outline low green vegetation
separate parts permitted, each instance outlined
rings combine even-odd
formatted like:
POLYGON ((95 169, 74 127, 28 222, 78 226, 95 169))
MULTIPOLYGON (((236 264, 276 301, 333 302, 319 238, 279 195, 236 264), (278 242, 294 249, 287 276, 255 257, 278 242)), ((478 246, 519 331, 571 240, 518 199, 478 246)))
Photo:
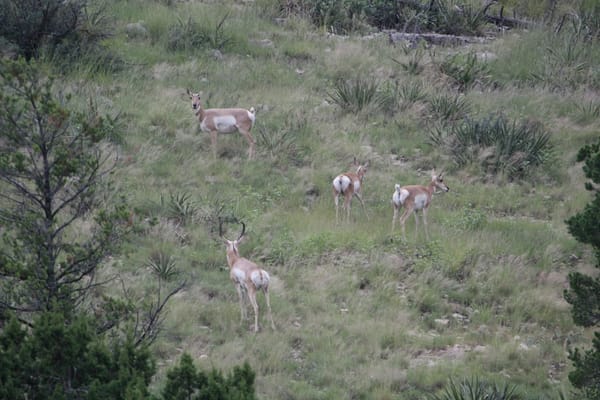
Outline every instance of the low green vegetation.
MULTIPOLYGON (((74 398, 84 392, 88 398, 391 399, 597 399, 594 377, 598 354, 597 309, 586 309, 598 280, 594 210, 598 181, 596 171, 600 77, 599 8, 593 1, 497 2, 484 9, 480 1, 236 1, 106 0, 102 6, 76 9, 80 24, 63 42, 52 32, 39 47, 27 47, 0 29, 9 46, 3 47, 0 153, 0 359, 0 395, 10 398, 74 398), (237 293, 229 278, 224 244, 219 237, 219 221, 246 223, 246 236, 239 253, 268 270, 275 331, 267 323, 264 299, 259 295, 260 332, 252 334, 253 319, 241 323, 237 293), (185 89, 201 92, 205 108, 255 107, 256 158, 247 160, 247 141, 237 133, 219 135, 214 158, 209 135, 201 132, 185 89), (433 169, 444 172, 448 193, 435 193, 428 214, 430 241, 412 217, 406 222, 407 238, 391 226, 394 185, 427 185, 433 169), (370 162, 362 187, 368 218, 355 198, 350 221, 336 224, 331 182, 340 172, 354 172, 353 159, 370 162), (395 42, 379 29, 485 36, 490 40, 458 46, 395 42), (500 29, 486 16, 498 15, 500 7, 526 25, 500 29), (64 354, 65 370, 54 377, 51 363, 70 342, 81 355, 64 354), (57 135, 46 176, 38 163, 51 135, 57 135), (53 331, 65 339, 62 346, 47 338, 53 331), (20 54, 33 61, 7 61, 20 54), (80 202, 70 203, 74 193, 82 196, 80 202)), ((17 0, 0 0, 0 18, 15 18, 17 0)), ((57 8, 71 3, 46 1, 57 8)))

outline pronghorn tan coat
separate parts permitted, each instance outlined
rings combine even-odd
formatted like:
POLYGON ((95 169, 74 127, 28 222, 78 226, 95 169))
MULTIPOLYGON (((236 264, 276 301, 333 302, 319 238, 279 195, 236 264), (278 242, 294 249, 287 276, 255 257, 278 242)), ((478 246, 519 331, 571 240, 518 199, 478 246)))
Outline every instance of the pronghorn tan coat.
POLYGON ((199 93, 191 93, 188 88, 187 92, 192 102, 192 107, 199 120, 201 130, 210 134, 212 148, 214 157, 216 158, 217 135, 220 133, 232 133, 237 131, 245 137, 249 144, 248 155, 249 159, 253 158, 255 142, 251 134, 251 130, 255 121, 255 111, 253 107, 248 110, 241 108, 218 108, 204 109, 202 106, 199 93))
POLYGON ((356 172, 348 172, 335 177, 332 183, 334 200, 336 212, 336 223, 339 223, 339 197, 344 195, 344 201, 343 206, 346 211, 346 221, 349 221, 350 217, 351 203, 353 197, 356 196, 359 200, 365 214, 368 220, 368 215, 363 201, 361 192, 362 186, 362 182, 369 166, 369 162, 367 162, 363 165, 359 164, 355 158, 353 164, 353 165, 358 166, 356 172))
POLYGON ((270 302, 269 290, 270 276, 266 271, 260 268, 253 262, 239 255, 238 246, 244 235, 245 227, 242 223, 243 229, 239 238, 233 241, 226 239, 220 234, 226 246, 226 254, 227 260, 230 270, 230 278, 236 288, 239 299, 241 311, 241 321, 243 322, 247 317, 246 313, 245 296, 249 299, 254 311, 254 331, 258 333, 258 316, 259 312, 258 305, 256 298, 256 292, 260 290, 264 293, 269 317, 272 328, 275 329, 270 302))
POLYGON ((401 187, 398 183, 395 186, 395 190, 392 197, 392 202, 394 209, 392 224, 392 232, 395 228, 395 224, 400 207, 404 207, 404 211, 400 217, 400 225, 401 223, 404 238, 406 238, 405 229, 405 222, 411 213, 415 212, 416 235, 418 235, 418 212, 421 211, 426 238, 429 240, 427 221, 427 212, 432 200, 433 194, 436 188, 446 192, 450 190, 448 186, 443 182, 443 172, 438 175, 432 170, 430 183, 426 186, 422 185, 410 185, 401 187))

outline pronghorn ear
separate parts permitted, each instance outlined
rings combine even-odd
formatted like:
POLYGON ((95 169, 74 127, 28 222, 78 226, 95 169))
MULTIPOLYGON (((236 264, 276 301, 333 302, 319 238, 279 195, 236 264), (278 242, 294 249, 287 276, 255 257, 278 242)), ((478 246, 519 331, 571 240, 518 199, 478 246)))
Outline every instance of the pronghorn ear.
POLYGON ((370 160, 368 161, 362 166, 367 167, 370 165, 370 160))
POLYGON ((191 97, 191 93, 189 89, 190 88, 186 88, 186 94, 191 97))
POLYGON ((358 166, 359 164, 355 156, 354 156, 352 164, 355 166, 358 166))

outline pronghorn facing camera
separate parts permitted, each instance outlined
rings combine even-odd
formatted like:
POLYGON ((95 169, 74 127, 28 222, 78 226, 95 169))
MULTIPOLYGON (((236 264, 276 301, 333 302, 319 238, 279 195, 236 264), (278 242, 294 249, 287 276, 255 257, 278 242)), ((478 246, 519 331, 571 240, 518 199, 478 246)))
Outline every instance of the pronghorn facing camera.
POLYGON ((436 175, 435 170, 432 170, 431 177, 431 181, 427 186, 419 185, 411 185, 402 187, 398 184, 395 185, 395 190, 392 197, 392 202, 394 209, 392 224, 392 232, 394 229, 399 209, 404 206, 404 211, 400 217, 400 225, 401 223, 404 238, 406 238, 405 229, 405 222, 411 213, 415 212, 416 235, 418 235, 418 211, 422 212, 423 223, 427 240, 429 240, 427 221, 427 212, 432 199, 433 194, 436 188, 448 193, 449 187, 443 181, 443 173, 436 175))
POLYGON ((216 158, 217 148, 216 149, 218 133, 232 133, 237 131, 247 139, 249 145, 248 154, 249 159, 253 159, 255 142, 251 134, 251 130, 255 121, 255 111, 253 107, 248 110, 241 108, 220 108, 204 109, 201 103, 200 94, 191 92, 187 88, 187 93, 191 100, 193 109, 200 122, 200 127, 203 132, 208 132, 210 135, 214 159, 216 158))
POLYGON ((219 223, 219 233, 226 246, 226 254, 227 260, 230 270, 230 278, 234 284, 238 293, 241 311, 241 323, 247 318, 245 298, 249 299, 254 311, 254 331, 258 333, 258 304, 256 298, 256 292, 260 290, 264 293, 268 312, 272 328, 275 330, 275 327, 271 310, 269 294, 269 286, 270 278, 268 273, 264 270, 260 268, 253 262, 239 255, 238 246, 244 237, 245 229, 245 224, 241 221, 242 230, 237 240, 229 240, 223 237, 222 220, 219 223))
POLYGON ((353 165, 357 167, 356 172, 349 172, 336 176, 332 182, 334 199, 336 214, 336 223, 339 223, 339 197, 343 195, 344 199, 343 207, 346 211, 346 221, 349 221, 350 217, 351 203, 353 197, 356 196, 360 202, 366 217, 369 218, 361 195, 362 182, 367 171, 368 170, 369 162, 361 164, 354 157, 353 165))

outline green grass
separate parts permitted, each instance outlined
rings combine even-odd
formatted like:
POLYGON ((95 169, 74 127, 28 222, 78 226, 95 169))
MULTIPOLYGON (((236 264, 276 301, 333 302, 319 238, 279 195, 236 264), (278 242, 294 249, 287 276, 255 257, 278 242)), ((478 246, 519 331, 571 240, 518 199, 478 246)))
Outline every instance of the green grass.
POLYGON ((598 135, 597 97, 579 87, 559 92, 530 78, 544 57, 541 32, 513 32, 488 44, 452 49, 473 64, 476 51, 491 51, 499 57, 481 68, 498 87, 471 86, 471 75, 459 76, 470 88, 462 95, 434 64, 435 53, 450 54, 447 48, 420 53, 418 78, 401 68, 412 60, 381 37, 374 39, 325 35, 303 20, 293 18, 275 25, 273 3, 207 2, 176 3, 131 1, 109 3, 116 22, 116 35, 106 44, 131 66, 111 75, 83 67, 68 72, 65 87, 81 87, 93 94, 104 111, 119 112, 123 131, 114 183, 135 211, 134 234, 107 266, 106 275, 117 273, 143 302, 145 290, 158 284, 149 259, 165 274, 172 265, 189 284, 169 302, 162 332, 152 349, 160 362, 153 389, 162 387, 166 370, 185 350, 200 367, 228 370, 246 360, 257 373, 258 398, 317 399, 420 399, 444 386, 452 376, 457 381, 474 376, 515 384, 533 399, 568 386, 568 361, 562 345, 567 337, 575 345, 584 344, 585 331, 574 326, 562 294, 568 272, 593 265, 590 251, 567 233, 564 220, 588 203, 581 169, 574 159, 577 149, 598 135), (552 162, 512 181, 473 165, 458 166, 441 147, 429 142, 429 131, 440 118, 452 125, 466 114, 478 119, 499 110, 511 120, 541 122, 556 148, 552 162), (240 247, 240 254, 261 264, 272 275, 271 300, 277 330, 272 332, 266 318, 264 300, 259 296, 261 333, 251 334, 249 321, 240 325, 237 295, 229 279, 223 243, 218 240, 218 217, 238 217, 247 223, 247 240, 240 247), (202 91, 211 107, 256 107, 257 118, 253 133, 257 143, 257 159, 246 161, 247 143, 239 133, 218 136, 218 159, 213 161, 208 134, 201 132, 184 90, 202 91), (431 242, 414 235, 414 217, 406 221, 407 241, 391 229, 393 184, 426 184, 432 167, 445 170, 449 193, 435 194, 428 215, 431 242), (362 190, 370 217, 367 221, 356 198, 352 204, 351 222, 336 226, 331 181, 335 175, 350 170, 353 157, 371 162, 362 190), (235 39, 221 49, 222 59, 214 57, 211 47, 167 49, 169 27, 190 17, 213 30, 225 14, 222 34, 235 39), (392 100, 385 107, 373 106, 360 92, 348 98, 366 106, 359 112, 343 113, 329 96, 336 80, 358 77, 361 83, 378 82, 375 93, 392 100), (125 25, 142 20, 149 32, 148 37, 127 38, 125 25), (552 365, 564 365, 551 373, 552 365))

